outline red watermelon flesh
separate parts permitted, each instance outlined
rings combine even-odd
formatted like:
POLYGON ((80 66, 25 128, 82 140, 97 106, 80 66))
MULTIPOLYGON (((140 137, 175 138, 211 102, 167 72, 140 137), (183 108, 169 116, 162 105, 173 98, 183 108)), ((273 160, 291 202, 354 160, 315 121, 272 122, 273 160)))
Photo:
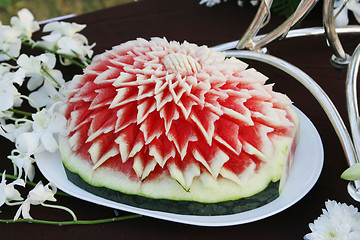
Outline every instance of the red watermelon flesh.
POLYGON ((213 51, 207 47, 188 43, 169 42, 161 38, 154 38, 149 41, 142 39, 126 42, 94 58, 93 63, 86 68, 83 75, 75 76, 69 86, 69 91, 64 111, 70 131, 69 136, 60 139, 63 162, 67 169, 80 175, 85 181, 94 186, 102 186, 124 193, 142 195, 147 197, 206 202, 216 202, 247 197, 263 190, 272 181, 285 180, 295 150, 298 127, 298 118, 291 107, 291 102, 285 95, 273 92, 272 85, 265 85, 267 78, 238 59, 225 57, 224 53, 213 51))

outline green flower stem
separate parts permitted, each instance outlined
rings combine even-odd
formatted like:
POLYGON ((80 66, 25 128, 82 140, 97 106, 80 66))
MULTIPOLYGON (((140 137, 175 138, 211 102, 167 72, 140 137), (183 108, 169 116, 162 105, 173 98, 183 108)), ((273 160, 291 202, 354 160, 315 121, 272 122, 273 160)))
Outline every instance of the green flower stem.
POLYGON ((15 220, 11 219, 0 219, 1 224, 2 223, 19 223, 23 222, 32 223, 36 223, 54 225, 64 226, 65 225, 88 225, 106 223, 118 221, 125 220, 133 219, 141 217, 141 215, 133 214, 131 215, 123 216, 119 217, 103 219, 93 220, 87 220, 67 221, 50 221, 46 220, 30 219, 19 219, 15 220))
POLYGON ((31 117, 33 113, 28 112, 20 110, 14 109, 8 109, 8 111, 18 114, 20 114, 26 116, 30 116, 31 117))
POLYGON ((50 77, 50 78, 57 86, 58 87, 60 88, 61 87, 61 83, 60 85, 59 82, 47 71, 45 67, 41 67, 41 69, 46 75, 50 77))
POLYGON ((3 54, 7 56, 12 60, 16 62, 17 60, 17 59, 10 55, 6 52, 2 51, 0 51, 0 54, 3 54))
MULTIPOLYGON (((5 177, 8 179, 10 179, 14 180, 18 179, 18 177, 14 175, 6 174, 5 173, 5 177)), ((35 187, 36 185, 36 184, 30 181, 26 180, 25 182, 27 185, 35 187)), ((4 175, 3 173, 0 173, 0 177, 4 175)))
POLYGON ((36 48, 38 48, 50 53, 56 54, 69 60, 71 63, 76 65, 82 68, 86 68, 87 67, 83 64, 77 61, 71 57, 65 54, 58 53, 55 51, 42 46, 36 45, 38 44, 34 44, 24 41, 26 42, 23 42, 24 45, 36 48))
POLYGON ((73 221, 77 221, 77 218, 74 212, 70 209, 66 207, 59 205, 55 205, 47 204, 43 202, 41 202, 41 205, 45 207, 53 208, 62 210, 67 211, 70 215, 71 213, 71 215, 73 219, 73 221))

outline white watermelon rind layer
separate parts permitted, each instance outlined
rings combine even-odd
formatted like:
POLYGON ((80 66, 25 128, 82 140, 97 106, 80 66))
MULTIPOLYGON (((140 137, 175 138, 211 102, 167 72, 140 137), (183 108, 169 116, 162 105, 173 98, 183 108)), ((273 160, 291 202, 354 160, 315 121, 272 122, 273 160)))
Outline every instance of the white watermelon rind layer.
MULTIPOLYGON (((252 196, 264 190, 271 181, 275 182, 280 180, 280 191, 285 182, 292 164, 293 154, 298 135, 296 130, 294 137, 287 137, 279 136, 273 139, 273 143, 275 147, 273 157, 256 171, 256 173, 248 178, 246 185, 242 186, 224 177, 219 177, 216 179, 209 173, 204 172, 197 178, 195 178, 189 191, 185 191, 183 187, 174 179, 169 174, 164 174, 158 177, 156 181, 135 181, 131 180, 124 174, 109 168, 104 167, 93 170, 93 166, 87 161, 82 159, 73 153, 67 142, 67 137, 59 137, 60 150, 64 166, 70 171, 80 176, 84 181, 93 186, 100 187, 104 187, 127 194, 143 196, 150 198, 200 202, 207 203, 212 203, 239 199, 252 196)), ((295 112, 289 107, 288 111, 297 126, 299 126, 299 119, 295 112)))

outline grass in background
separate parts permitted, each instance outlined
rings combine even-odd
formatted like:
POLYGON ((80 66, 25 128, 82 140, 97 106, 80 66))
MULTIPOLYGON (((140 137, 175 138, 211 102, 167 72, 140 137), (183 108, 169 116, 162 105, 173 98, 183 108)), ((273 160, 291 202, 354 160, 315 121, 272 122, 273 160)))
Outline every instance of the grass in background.
POLYGON ((79 14, 91 12, 101 9, 119 5, 131 2, 134 0, 0 0, 0 21, 4 24, 9 24, 10 18, 15 15, 16 15, 19 10, 23 8, 28 8, 34 15, 36 20, 39 21, 60 16, 71 14, 79 14))

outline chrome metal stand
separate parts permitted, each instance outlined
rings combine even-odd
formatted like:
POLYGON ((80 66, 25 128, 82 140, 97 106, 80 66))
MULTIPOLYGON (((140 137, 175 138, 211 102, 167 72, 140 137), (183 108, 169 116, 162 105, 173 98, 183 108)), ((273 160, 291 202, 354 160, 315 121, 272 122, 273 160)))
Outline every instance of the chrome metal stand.
MULTIPOLYGON (((306 16, 309 11, 314 7, 318 0, 302 0, 293 14, 281 25, 269 33, 264 35, 256 36, 259 31, 270 19, 270 9, 272 4, 272 0, 263 0, 252 22, 241 39, 237 41, 226 43, 213 47, 213 49, 226 52, 227 56, 241 58, 249 59, 262 62, 270 65, 285 72, 297 80, 308 89, 317 100, 327 115, 338 136, 345 154, 349 167, 360 161, 360 132, 359 127, 360 121, 356 91, 356 82, 360 61, 360 44, 351 56, 345 53, 339 40, 338 33, 360 33, 360 26, 348 26, 341 28, 335 28, 334 17, 334 0, 324 0, 323 11, 323 27, 292 30, 289 29, 306 16), (319 35, 324 34, 328 42, 334 53, 330 61, 331 65, 337 68, 348 68, 346 83, 347 105, 351 130, 351 136, 349 133, 339 113, 329 97, 313 79, 298 68, 281 59, 275 57, 265 53, 264 47, 269 43, 276 39, 319 35)), ((349 183, 348 188, 348 192, 355 200, 360 202, 360 181, 358 180, 349 183)))

